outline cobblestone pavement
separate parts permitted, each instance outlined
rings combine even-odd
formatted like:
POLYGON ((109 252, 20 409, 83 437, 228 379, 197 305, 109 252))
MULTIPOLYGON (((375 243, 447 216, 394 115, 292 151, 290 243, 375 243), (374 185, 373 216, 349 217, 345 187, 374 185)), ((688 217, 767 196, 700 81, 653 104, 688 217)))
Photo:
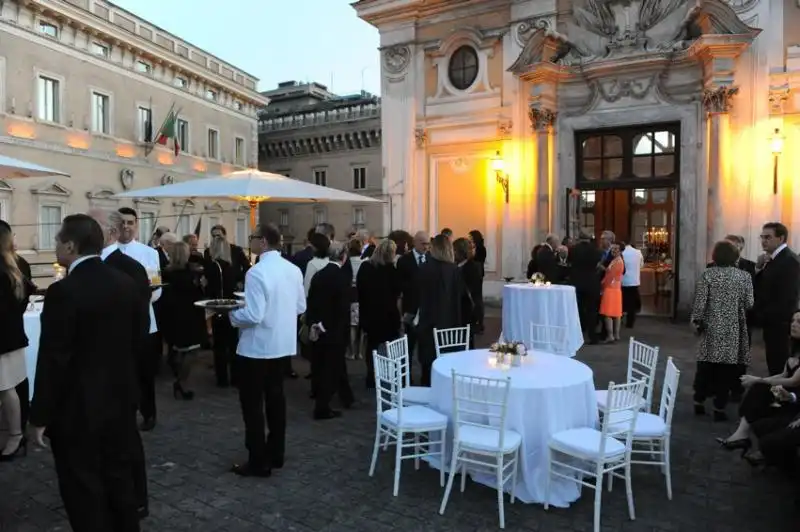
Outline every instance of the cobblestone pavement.
MULTIPOLYGON (((436 472, 424 466, 418 472, 406 461, 398 498, 392 498, 392 461, 382 456, 374 479, 367 476, 374 426, 374 397, 363 391, 362 363, 351 362, 352 380, 363 401, 359 409, 346 412, 341 420, 312 422, 307 380, 287 382, 289 413, 287 465, 268 479, 243 479, 226 472, 233 461, 243 458, 243 428, 235 391, 214 389, 207 360, 200 360, 192 379, 198 397, 192 402, 174 401, 166 377, 159 382, 159 424, 155 431, 144 435, 149 469, 151 515, 143 524, 144 531, 357 531, 361 530, 452 531, 492 530, 497 528, 496 496, 493 490, 470 482, 464 495, 455 490, 444 516, 437 515, 442 493, 436 472)), ((775 473, 754 472, 737 455, 718 450, 713 437, 728 434, 734 423, 715 424, 708 418, 694 418, 691 407, 691 385, 694 373, 693 338, 686 326, 642 318, 635 331, 638 339, 661 347, 661 367, 671 355, 683 371, 673 433, 673 500, 668 502, 661 474, 654 468, 633 468, 637 520, 628 520, 623 486, 603 495, 602 529, 620 531, 782 531, 797 530, 797 518, 792 503, 796 489, 775 473)), ((36 450, 24 460, 0 465, 0 531, 19 532, 69 530, 57 488, 51 457, 47 451, 36 450)), ((569 508, 544 511, 541 505, 505 504, 507 530, 541 531, 591 531, 593 498, 587 489, 580 500, 569 508)), ((614 346, 585 346, 577 356, 594 369, 596 386, 605 387, 610 380, 624 380, 627 351, 626 342, 614 346)), ((483 344, 497 337, 501 320, 489 317, 483 344)), ((763 349, 755 347, 756 371, 763 371, 763 349)), ((298 360, 294 366, 303 375, 306 363, 298 360)))

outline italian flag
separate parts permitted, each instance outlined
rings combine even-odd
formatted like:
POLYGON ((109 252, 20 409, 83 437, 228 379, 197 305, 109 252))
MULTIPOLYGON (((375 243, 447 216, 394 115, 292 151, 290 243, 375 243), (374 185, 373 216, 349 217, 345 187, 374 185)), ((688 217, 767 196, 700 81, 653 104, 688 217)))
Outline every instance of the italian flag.
POLYGON ((165 121, 159 130, 156 136, 156 143, 165 146, 167 145, 169 139, 173 139, 173 145, 174 155, 178 156, 180 150, 180 146, 177 134, 177 113, 171 109, 165 121))

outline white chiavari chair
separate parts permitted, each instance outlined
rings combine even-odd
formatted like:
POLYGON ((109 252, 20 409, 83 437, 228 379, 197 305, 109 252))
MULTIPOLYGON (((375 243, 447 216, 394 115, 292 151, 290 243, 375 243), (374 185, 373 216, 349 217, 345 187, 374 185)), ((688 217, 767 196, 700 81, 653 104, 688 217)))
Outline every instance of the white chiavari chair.
POLYGON ((460 351, 464 351, 469 349, 470 335, 470 326, 468 326, 445 329, 433 329, 436 353, 436 357, 449 354, 460 351))
POLYGON ((568 350, 568 331, 567 327, 562 326, 538 324, 531 322, 529 330, 529 343, 528 348, 532 350, 537 350, 559 355, 569 355, 568 350))
POLYGON ((431 389, 427 387, 411 385, 411 375, 410 356, 407 336, 405 335, 398 339, 384 344, 385 354, 388 358, 399 361, 401 365, 401 378, 404 387, 403 394, 403 399, 406 404, 418 404, 425 405, 430 403, 431 395, 431 389))
MULTIPOLYGON (((659 348, 648 345, 638 341, 631 337, 629 343, 629 350, 626 381, 629 383, 640 380, 644 381, 646 386, 644 398, 642 406, 642 411, 650 413, 652 408, 653 391, 655 382, 659 353, 659 348)), ((596 392, 597 398, 598 408, 601 413, 605 413, 607 397, 607 390, 600 390, 596 392)))

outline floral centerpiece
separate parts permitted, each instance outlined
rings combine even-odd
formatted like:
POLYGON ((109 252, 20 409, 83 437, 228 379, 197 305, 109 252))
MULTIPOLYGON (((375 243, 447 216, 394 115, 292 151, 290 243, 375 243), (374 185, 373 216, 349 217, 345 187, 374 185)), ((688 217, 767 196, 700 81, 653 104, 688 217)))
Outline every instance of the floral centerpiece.
POLYGON ((512 366, 519 366, 521 363, 521 358, 528 355, 525 345, 521 342, 513 341, 511 342, 498 342, 491 345, 490 352, 495 354, 496 362, 501 365, 510 362, 512 366))
POLYGON ((539 286, 544 284, 546 280, 545 275, 540 272, 536 272, 531 276, 530 281, 533 285, 539 286))

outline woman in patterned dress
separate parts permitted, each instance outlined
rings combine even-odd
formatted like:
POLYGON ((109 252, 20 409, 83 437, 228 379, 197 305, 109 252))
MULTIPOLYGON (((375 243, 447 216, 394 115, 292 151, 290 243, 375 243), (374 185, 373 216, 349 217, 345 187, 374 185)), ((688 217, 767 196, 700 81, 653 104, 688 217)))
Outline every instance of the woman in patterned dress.
POLYGON ((752 280, 748 273, 735 267, 739 254, 737 248, 727 240, 715 243, 712 258, 717 267, 705 269, 697 282, 691 322, 696 332, 700 337, 697 356, 697 369, 694 384, 695 415, 705 415, 705 399, 714 396, 714 421, 728 420, 725 410, 732 384, 738 377, 737 365, 748 365, 750 361, 749 342, 745 313, 753 306, 754 300, 752 280))
POLYGON ((624 263, 621 254, 620 246, 616 244, 611 244, 610 253, 612 259, 605 272, 602 282, 602 292, 599 313, 604 318, 607 337, 604 343, 611 343, 620 340, 620 330, 622 311, 622 301, 621 282, 624 271, 624 263))

